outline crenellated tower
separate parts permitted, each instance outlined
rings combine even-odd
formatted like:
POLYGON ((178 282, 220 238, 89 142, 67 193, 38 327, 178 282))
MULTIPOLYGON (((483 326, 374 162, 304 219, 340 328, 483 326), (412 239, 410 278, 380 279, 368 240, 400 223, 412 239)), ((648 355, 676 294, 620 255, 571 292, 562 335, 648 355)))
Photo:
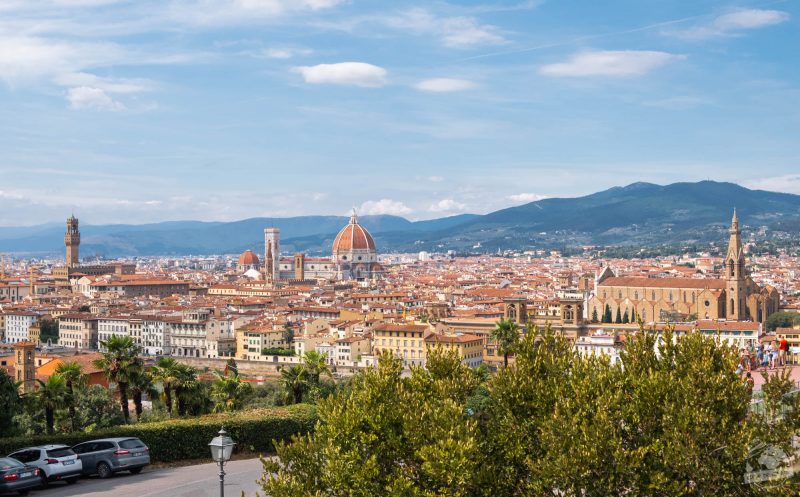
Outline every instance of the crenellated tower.
POLYGON ((66 266, 69 268, 77 267, 79 264, 79 257, 80 235, 78 219, 71 215, 66 221, 66 231, 64 237, 64 241, 66 248, 66 266))

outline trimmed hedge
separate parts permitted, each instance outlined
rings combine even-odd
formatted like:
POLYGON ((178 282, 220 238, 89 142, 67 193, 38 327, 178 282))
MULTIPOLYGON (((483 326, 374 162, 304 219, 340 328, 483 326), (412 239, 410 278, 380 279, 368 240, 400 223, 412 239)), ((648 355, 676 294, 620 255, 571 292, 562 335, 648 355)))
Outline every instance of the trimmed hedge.
POLYGON ((236 451, 265 453, 274 451, 274 441, 288 440, 292 435, 312 431, 317 418, 315 406, 300 404, 281 408, 256 409, 234 413, 208 415, 196 418, 127 425, 86 433, 43 435, 7 438, 0 438, 0 457, 26 446, 49 444, 64 444, 72 446, 85 441, 102 438, 130 436, 139 438, 150 448, 151 462, 168 462, 191 459, 210 459, 209 443, 223 425, 225 429, 237 444, 236 451))

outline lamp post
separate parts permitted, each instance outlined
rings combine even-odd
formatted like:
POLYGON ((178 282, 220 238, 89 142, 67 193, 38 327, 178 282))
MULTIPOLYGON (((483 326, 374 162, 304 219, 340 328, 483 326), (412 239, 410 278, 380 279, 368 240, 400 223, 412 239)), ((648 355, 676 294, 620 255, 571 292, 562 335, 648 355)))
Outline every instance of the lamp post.
POLYGON ((225 463, 230 460, 235 443, 228 435, 223 426, 217 435, 209 444, 213 460, 219 464, 220 497, 224 497, 224 479, 225 475, 224 468, 225 463))

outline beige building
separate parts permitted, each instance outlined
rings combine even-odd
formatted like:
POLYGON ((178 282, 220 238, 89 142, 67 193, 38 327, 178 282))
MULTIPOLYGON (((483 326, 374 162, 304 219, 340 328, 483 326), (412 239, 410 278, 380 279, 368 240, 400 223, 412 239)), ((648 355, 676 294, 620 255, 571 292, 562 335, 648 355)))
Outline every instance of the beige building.
POLYGON ((78 349, 89 349, 96 350, 98 346, 98 318, 88 313, 73 313, 71 314, 65 314, 59 317, 59 344, 67 348, 78 349))
POLYGON ((385 351, 389 351, 402 360, 404 367, 425 364, 426 351, 425 346, 425 336, 430 333, 430 327, 426 325, 406 324, 383 324, 375 327, 373 331, 374 337, 373 346, 376 356, 385 351))
POLYGON ((336 340, 335 345, 335 352, 334 356, 335 365, 340 366, 353 366, 359 362, 362 356, 371 354, 372 347, 370 337, 358 336, 351 336, 336 340))
POLYGON ((431 334, 425 339, 425 343, 428 349, 435 347, 440 347, 447 351, 454 350, 463 363, 471 367, 476 367, 483 363, 484 338, 480 336, 465 334, 448 335, 438 334, 431 334))

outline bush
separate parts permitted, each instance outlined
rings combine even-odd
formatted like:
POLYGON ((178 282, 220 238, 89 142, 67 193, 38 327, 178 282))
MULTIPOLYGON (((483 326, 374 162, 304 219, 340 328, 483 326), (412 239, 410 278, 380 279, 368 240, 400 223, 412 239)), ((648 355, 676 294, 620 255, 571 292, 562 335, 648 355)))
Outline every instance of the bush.
POLYGON ((315 407, 307 405, 297 405, 283 408, 260 409, 229 414, 208 415, 198 418, 174 420, 141 424, 127 425, 85 433, 28 436, 0 439, 0 454, 4 455, 26 446, 61 443, 72 446, 85 441, 101 438, 126 436, 139 437, 150 449, 151 461, 156 462, 168 462, 192 459, 210 459, 208 444, 223 425, 237 444, 236 451, 265 453, 274 451, 273 441, 287 441, 293 435, 312 431, 317 418, 315 407))
POLYGON ((294 356, 295 354, 294 349, 272 348, 263 348, 262 351, 262 355, 267 355, 288 356, 294 356))

